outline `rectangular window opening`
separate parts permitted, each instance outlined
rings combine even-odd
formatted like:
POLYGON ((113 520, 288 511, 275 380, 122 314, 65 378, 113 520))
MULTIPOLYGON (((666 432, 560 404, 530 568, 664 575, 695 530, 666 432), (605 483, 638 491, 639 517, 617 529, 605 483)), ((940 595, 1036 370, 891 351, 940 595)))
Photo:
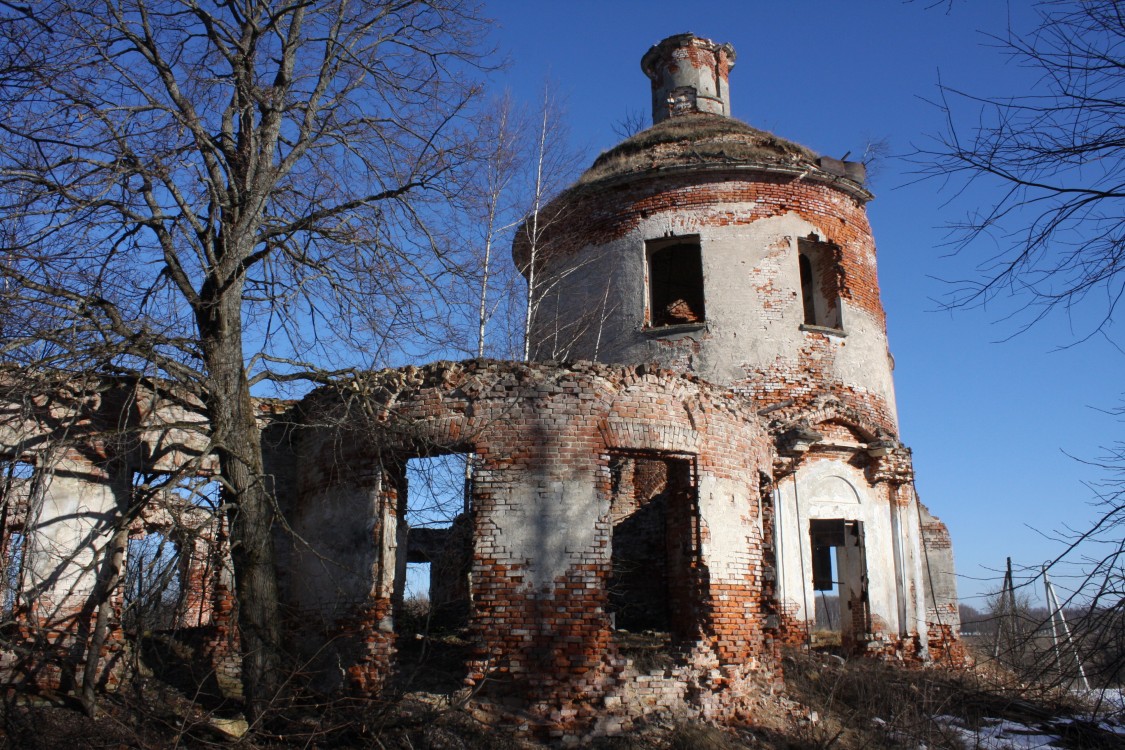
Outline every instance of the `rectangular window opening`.
POLYGON ((164 533, 153 532, 127 540, 123 592, 124 604, 122 624, 127 632, 138 634, 148 631, 161 631, 175 628, 179 620, 179 610, 183 592, 181 583, 179 549, 164 533))
POLYGON ((698 237, 677 237, 646 242, 646 256, 648 292, 646 319, 647 326, 653 328, 703 323, 705 319, 703 274, 700 242, 698 237))
POLYGON ((213 515, 218 515, 222 504, 222 483, 216 478, 205 475, 197 476, 193 475, 183 476, 159 472, 135 472, 133 476, 133 492, 137 502, 145 504, 152 503, 167 507, 181 507, 190 505, 204 510, 213 515))
MULTIPOLYGON (((407 562, 404 589, 404 611, 408 617, 413 619, 423 626, 430 609, 430 598, 432 567, 432 563, 427 562, 407 562)), ((420 628, 413 632, 425 632, 420 628)))
POLYGON ((32 488, 35 477, 35 466, 31 461, 17 460, 5 460, 0 463, 0 501, 4 502, 8 514, 24 511, 31 496, 32 488))
MULTIPOLYGON (((399 490, 400 518, 407 536, 405 565, 432 565, 431 585, 426 592, 433 610, 430 625, 461 627, 467 618, 470 595, 469 576, 471 566, 472 530, 469 514, 474 467, 470 453, 446 453, 439 455, 419 456, 406 460, 402 473, 399 490)), ((405 588, 399 598, 405 602, 405 588)))
POLYGON ((438 455, 417 456, 407 460, 404 473, 406 496, 404 519, 411 529, 448 529, 467 511, 470 503, 469 483, 472 475, 469 453, 445 453, 438 455))
POLYGON ((830 243, 819 241, 813 237, 798 239, 798 261, 803 311, 803 323, 807 326, 842 330, 841 304, 839 298, 839 282, 838 247, 830 243))
POLYGON ((694 637, 698 632, 698 587, 699 530, 694 457, 680 455, 618 454, 610 456, 612 544, 611 549, 611 575, 608 587, 608 608, 614 630, 614 638, 621 652, 641 664, 671 658, 671 648, 694 637))
POLYGON ((222 512, 222 486, 219 480, 209 475, 186 475, 156 471, 139 471, 133 473, 132 486, 134 501, 145 506, 131 529, 132 536, 127 544, 122 586, 122 626, 130 633, 200 627, 213 623, 216 585, 223 577, 222 569, 230 566, 229 550, 222 546, 225 524, 222 512))
POLYGON ((0 462, 0 551, 3 555, 3 577, 0 595, 0 619, 8 623, 17 614, 22 586, 25 539, 23 531, 36 477, 35 466, 31 461, 16 459, 6 459, 0 462))
POLYGON ((22 568, 25 543, 25 537, 23 533, 13 530, 7 530, 5 541, 3 579, 3 597, 1 603, 3 620, 8 621, 17 614, 19 603, 19 596, 22 586, 22 568))
POLYGON ((462 686, 470 645, 467 630, 471 604, 471 577, 473 542, 471 511, 472 487, 476 470, 473 453, 445 451, 412 456, 399 463, 393 478, 398 501, 399 539, 394 605, 394 621, 400 673, 405 678, 426 680, 434 692, 454 691, 462 686))
POLYGON ((3 468, 4 476, 7 481, 22 482, 27 482, 31 480, 34 474, 35 467, 33 463, 29 461, 19 460, 3 461, 3 468))
POLYGON ((191 504, 217 514, 222 504, 222 486, 220 480, 207 476, 185 478, 171 490, 171 491, 191 504))

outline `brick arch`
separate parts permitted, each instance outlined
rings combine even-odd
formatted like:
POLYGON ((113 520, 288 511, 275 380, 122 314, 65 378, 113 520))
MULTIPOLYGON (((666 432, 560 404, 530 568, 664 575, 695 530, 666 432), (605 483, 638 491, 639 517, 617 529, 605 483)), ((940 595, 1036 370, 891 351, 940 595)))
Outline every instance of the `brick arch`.
MULTIPOLYGON (((572 416, 577 421, 596 420, 601 438, 608 447, 696 452, 702 446, 713 412, 723 412, 724 418, 760 424, 751 405, 692 376, 647 365, 625 367, 586 362, 564 365, 471 360, 383 371, 356 378, 355 382, 333 390, 323 389, 306 400, 305 410, 318 413, 336 412, 325 427, 350 436, 351 448, 367 439, 369 450, 416 453, 431 447, 485 452, 499 431, 525 429, 533 414, 564 411, 559 404, 574 401, 581 410, 572 416)), ((305 429, 320 427, 312 419, 305 429)))
POLYGON ((815 430, 817 426, 830 422, 838 424, 853 431, 864 440, 869 441, 884 439, 891 436, 886 429, 866 418, 864 414, 836 398, 829 397, 816 400, 808 408, 789 408, 781 411, 769 424, 769 432, 777 438, 795 429, 804 427, 815 430))
POLYGON ((688 384, 648 375, 616 392, 599 427, 607 449, 615 449, 671 451, 696 454, 703 444, 706 427, 702 424, 705 411, 700 402, 705 398, 698 388, 684 388, 688 384), (638 413, 643 406, 645 414, 638 413))

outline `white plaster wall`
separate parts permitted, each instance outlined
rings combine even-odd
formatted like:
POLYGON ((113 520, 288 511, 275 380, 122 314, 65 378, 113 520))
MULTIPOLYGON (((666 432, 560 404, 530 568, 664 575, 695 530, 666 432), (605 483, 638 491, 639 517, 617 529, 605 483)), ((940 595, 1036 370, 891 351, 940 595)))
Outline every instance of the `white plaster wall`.
POLYGON ((37 421, 24 418, 20 403, 6 402, 0 402, 0 455, 7 457, 18 457, 25 450, 24 446, 36 443, 40 439, 48 435, 49 430, 37 421))
MULTIPOLYGON (((215 456, 201 456, 210 445, 209 429, 202 404, 194 409, 186 408, 177 400, 161 400, 149 393, 141 392, 137 397, 141 404, 145 429, 140 435, 154 461, 152 471, 171 472, 180 469, 185 462, 201 459, 204 470, 218 470, 215 456)), ((88 416, 82 410, 53 403, 48 415, 54 426, 33 415, 25 404, 15 401, 2 401, 0 405, 0 454, 15 456, 60 429, 59 425, 78 425, 88 416)), ((98 399, 91 395, 85 407, 90 415, 99 409, 98 399)))
POLYGON ((699 494, 699 510, 705 534, 702 546, 702 557, 712 583, 744 583, 758 557, 750 555, 752 543, 760 550, 761 534, 761 516, 751 489, 745 483, 704 474, 700 479, 699 494))
POLYGON ((895 549, 889 503, 869 487, 862 472, 841 460, 822 459, 800 466, 795 477, 784 478, 779 489, 780 528, 781 546, 779 550, 779 597, 784 604, 797 604, 796 618, 811 619, 813 612, 813 598, 809 520, 814 519, 840 519, 861 521, 863 525, 871 613, 882 620, 893 635, 900 631, 898 592, 894 554, 895 549))
POLYGON ((915 493, 910 485, 902 485, 895 490, 897 503, 894 510, 897 514, 901 542, 902 582, 903 600, 900 606, 906 617, 907 630, 919 632, 923 653, 928 653, 926 616, 925 555, 923 551, 919 507, 915 493))
POLYGON ((380 570, 378 565, 380 548, 391 562, 396 558, 395 519, 391 517, 381 524, 377 513, 380 507, 378 487, 339 484, 322 490, 305 500, 291 523, 295 537, 291 557, 293 568, 289 575, 295 602, 304 612, 317 612, 328 621, 349 612, 372 596, 389 596, 393 585, 394 564, 387 566, 388 570, 380 570))
MULTIPOLYGON (((604 362, 629 363, 656 361, 673 368, 688 369, 714 383, 727 384, 745 378, 756 369, 797 369, 799 352, 814 334, 801 330, 803 318, 796 239, 815 233, 824 239, 832 234, 793 213, 744 224, 718 224, 748 211, 749 206, 737 203, 652 215, 626 235, 601 247, 588 247, 547 270, 546 276, 560 276, 537 309, 536 330, 539 358, 586 358, 604 362), (652 332, 644 330, 646 295, 645 266, 645 240, 695 235, 700 238, 704 278, 706 327, 694 332, 652 332)), ((885 332, 880 321, 841 299, 844 336, 832 337, 833 357, 829 371, 837 380, 881 397, 895 415, 894 388, 885 332)))
POLYGON ((153 470, 173 472, 191 460, 200 460, 208 470, 218 471, 217 457, 204 455, 210 444, 210 432, 202 404, 195 410, 189 410, 171 401, 161 401, 148 404, 152 410, 145 418, 146 429, 140 438, 148 445, 149 453, 155 460, 153 470))
POLYGON ((44 607, 38 613, 51 619, 56 612, 63 617, 82 604, 95 588, 103 551, 111 535, 116 502, 109 482, 99 474, 94 474, 88 464, 65 459, 52 462, 43 480, 43 491, 36 507, 31 508, 26 540, 24 591, 34 592, 37 600, 44 607))
POLYGON ((520 588, 541 592, 552 590, 557 580, 565 575, 573 566, 587 562, 592 558, 604 559, 608 552, 604 547, 595 546, 600 522, 604 532, 608 525, 609 501, 598 497, 594 476, 585 474, 540 479, 530 476, 520 481, 509 468, 504 475, 511 482, 494 489, 497 512, 489 514, 488 520, 496 530, 490 536, 492 546, 489 556, 523 567, 525 577, 520 588))

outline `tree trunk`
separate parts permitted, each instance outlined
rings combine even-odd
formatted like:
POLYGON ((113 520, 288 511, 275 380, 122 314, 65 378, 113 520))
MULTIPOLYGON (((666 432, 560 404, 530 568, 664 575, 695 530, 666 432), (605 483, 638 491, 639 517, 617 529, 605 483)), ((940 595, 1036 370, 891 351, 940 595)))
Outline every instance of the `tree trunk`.
POLYGON ((261 438, 243 361, 240 308, 240 284, 225 289, 215 304, 200 308, 198 319, 207 370, 207 404, 224 486, 224 498, 230 525, 232 559, 238 603, 238 624, 242 653, 242 678, 249 720, 257 720, 277 696, 281 683, 281 645, 276 573, 272 529, 275 518, 275 504, 263 476, 261 438))
POLYGON ((125 556, 129 535, 129 528, 137 509, 133 496, 132 476, 128 460, 118 444, 108 467, 116 508, 113 518, 112 534, 103 551, 104 556, 92 601, 96 602, 96 614, 85 652, 85 661, 78 697, 85 713, 91 718, 95 718, 97 705, 97 687, 102 651, 108 638, 111 621, 115 605, 114 599, 123 577, 125 556))
POLYGON ((86 714, 91 718, 96 717, 97 697, 96 692, 102 651, 108 638, 110 620, 114 606, 113 598, 122 578, 124 554, 129 535, 127 516, 118 516, 116 528, 106 548, 106 559, 102 573, 102 579, 98 588, 98 603, 95 621, 86 651, 79 699, 86 714))

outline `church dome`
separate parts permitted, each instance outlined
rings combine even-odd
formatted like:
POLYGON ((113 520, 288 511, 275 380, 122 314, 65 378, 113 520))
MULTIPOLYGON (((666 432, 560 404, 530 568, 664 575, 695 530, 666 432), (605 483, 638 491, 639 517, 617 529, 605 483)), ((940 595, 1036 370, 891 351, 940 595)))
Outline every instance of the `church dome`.
POLYGON ((820 168, 818 156, 810 149, 732 118, 717 114, 691 113, 668 118, 626 140, 600 155, 578 181, 579 185, 646 173, 707 166, 805 170, 820 168))

